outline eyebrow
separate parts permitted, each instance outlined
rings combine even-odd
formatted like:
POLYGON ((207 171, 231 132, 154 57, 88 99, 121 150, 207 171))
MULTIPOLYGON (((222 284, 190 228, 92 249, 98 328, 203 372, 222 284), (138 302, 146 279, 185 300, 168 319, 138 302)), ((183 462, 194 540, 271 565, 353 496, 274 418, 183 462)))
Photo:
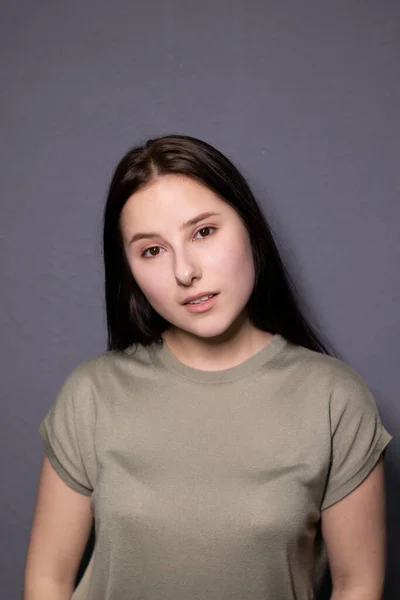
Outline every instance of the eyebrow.
MULTIPOLYGON (((212 216, 220 216, 220 213, 214 212, 204 212, 189 220, 184 223, 179 227, 181 231, 191 226, 195 225, 199 222, 203 220, 212 216)), ((128 243, 128 246, 137 241, 143 239, 147 239, 157 237, 161 235, 155 232, 150 232, 146 233, 138 232, 132 236, 128 243)))

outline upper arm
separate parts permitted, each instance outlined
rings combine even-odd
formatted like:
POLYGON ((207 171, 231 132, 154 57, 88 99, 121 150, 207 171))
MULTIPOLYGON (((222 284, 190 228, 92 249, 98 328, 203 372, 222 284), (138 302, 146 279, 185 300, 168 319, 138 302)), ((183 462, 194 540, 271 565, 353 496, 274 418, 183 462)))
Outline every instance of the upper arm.
POLYGON ((26 562, 26 578, 44 578, 74 584, 82 555, 89 537, 93 521, 90 503, 90 496, 79 493, 67 485, 55 471, 46 455, 44 455, 40 474, 35 508, 26 562))
POLYGON ((382 454, 377 463, 369 474, 353 491, 337 502, 321 512, 321 529, 326 547, 332 579, 333 589, 358 589, 367 591, 369 599, 382 598, 385 571, 386 553, 384 465, 382 454))

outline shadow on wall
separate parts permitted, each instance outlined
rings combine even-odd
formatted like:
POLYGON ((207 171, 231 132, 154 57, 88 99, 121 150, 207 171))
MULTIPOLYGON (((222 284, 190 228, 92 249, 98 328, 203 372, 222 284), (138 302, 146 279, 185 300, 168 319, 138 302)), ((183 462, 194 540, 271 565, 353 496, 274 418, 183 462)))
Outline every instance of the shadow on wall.
POLYGON ((398 600, 400 587, 400 521, 399 517, 400 497, 400 466, 396 461, 397 452, 396 454, 394 443, 398 439, 398 435, 393 426, 390 431, 394 438, 392 442, 393 448, 389 446, 387 454, 385 457, 385 469, 387 496, 387 570, 385 586, 384 600, 398 600))
POLYGON ((81 580, 88 565, 93 552, 95 540, 95 526, 93 521, 92 529, 90 534, 89 539, 84 552, 79 569, 78 570, 77 577, 75 583, 75 589, 81 580))
MULTIPOLYGON (((388 540, 387 563, 387 571, 385 585, 384 600, 398 600, 398 591, 400 588, 400 571, 398 567, 400 563, 399 541, 400 539, 400 521, 398 517, 398 510, 400 506, 400 469, 396 466, 394 454, 396 453, 392 451, 387 453, 385 457, 385 469, 387 496, 387 536, 388 540)), ((75 586, 76 588, 83 576, 92 555, 95 541, 95 529, 93 524, 90 535, 78 572, 75 586)), ((316 600, 330 600, 332 592, 332 584, 329 570, 328 568, 319 588, 316 600)), ((393 437, 397 440, 397 435, 392 433, 393 437)))

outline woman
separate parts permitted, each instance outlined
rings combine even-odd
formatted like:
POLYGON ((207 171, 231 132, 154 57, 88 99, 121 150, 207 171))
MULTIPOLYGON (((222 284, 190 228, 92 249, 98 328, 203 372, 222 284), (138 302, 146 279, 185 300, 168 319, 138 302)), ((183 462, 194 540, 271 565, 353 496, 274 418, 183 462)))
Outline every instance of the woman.
POLYGON ((244 178, 226 157, 204 142, 187 136, 164 136, 131 150, 119 163, 111 183, 104 216, 104 248, 108 351, 75 367, 39 428, 46 447, 25 571, 25 600, 50 599, 119 600, 128 599, 308 600, 312 598, 328 557, 335 600, 381 599, 385 560, 384 474, 382 456, 392 436, 383 428, 376 404, 364 380, 350 367, 331 355, 301 313, 268 226, 244 178), (88 567, 74 594, 74 582, 94 517, 96 545, 88 567))

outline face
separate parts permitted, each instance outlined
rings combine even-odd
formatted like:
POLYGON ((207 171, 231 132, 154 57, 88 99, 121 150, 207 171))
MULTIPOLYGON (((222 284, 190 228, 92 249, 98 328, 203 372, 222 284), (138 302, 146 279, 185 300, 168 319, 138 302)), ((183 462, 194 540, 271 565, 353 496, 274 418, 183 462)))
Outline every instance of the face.
POLYGON ((121 214, 121 228, 126 256, 134 278, 153 308, 177 330, 203 338, 211 338, 225 334, 230 328, 243 319, 247 303, 254 287, 254 263, 248 233, 242 221, 234 209, 203 185, 185 176, 170 174, 161 177, 132 195, 125 204, 121 214), (189 297, 216 294, 210 301, 194 305, 185 304, 189 297))

